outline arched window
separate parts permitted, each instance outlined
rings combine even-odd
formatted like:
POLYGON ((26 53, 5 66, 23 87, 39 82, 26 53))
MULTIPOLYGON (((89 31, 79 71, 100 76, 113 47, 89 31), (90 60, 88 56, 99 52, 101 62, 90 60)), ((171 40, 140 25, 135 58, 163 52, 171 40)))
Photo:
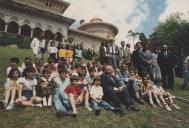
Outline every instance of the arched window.
POLYGON ((63 37, 61 33, 59 32, 56 33, 57 39, 55 40, 60 41, 61 41, 63 37))
POLYGON ((32 35, 31 34, 31 27, 27 25, 23 25, 21 29, 21 35, 28 36, 32 35))
POLYGON ((53 35, 53 34, 50 30, 46 30, 44 34, 45 39, 50 40, 52 39, 53 35))
POLYGON ((2 19, 0 19, 0 31, 5 31, 5 21, 2 19))
POLYGON ((39 35, 42 31, 39 27, 35 27, 37 28, 34 28, 33 33, 33 37, 37 37, 37 35, 39 35))
POLYGON ((19 28, 18 24, 16 22, 12 21, 8 24, 8 27, 7 32, 11 33, 18 34, 19 28))

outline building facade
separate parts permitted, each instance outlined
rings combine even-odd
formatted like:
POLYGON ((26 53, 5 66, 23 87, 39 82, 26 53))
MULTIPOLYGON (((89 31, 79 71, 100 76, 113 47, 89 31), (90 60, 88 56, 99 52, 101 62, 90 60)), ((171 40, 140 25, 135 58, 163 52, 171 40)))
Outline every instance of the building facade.
POLYGON ((104 40, 114 39, 118 32, 117 27, 111 24, 103 22, 101 19, 97 18, 92 19, 89 23, 84 23, 79 26, 78 29, 70 29, 70 27, 76 20, 63 16, 65 11, 71 4, 67 2, 62 0, 0 0, 0 32, 6 32, 17 35, 22 35, 26 36, 35 37, 40 32, 44 32, 45 38, 49 40, 52 38, 53 34, 57 34, 59 41, 61 40, 63 36, 66 38, 73 38, 76 43, 83 44, 85 48, 92 48, 96 50, 99 48, 101 42, 104 40))

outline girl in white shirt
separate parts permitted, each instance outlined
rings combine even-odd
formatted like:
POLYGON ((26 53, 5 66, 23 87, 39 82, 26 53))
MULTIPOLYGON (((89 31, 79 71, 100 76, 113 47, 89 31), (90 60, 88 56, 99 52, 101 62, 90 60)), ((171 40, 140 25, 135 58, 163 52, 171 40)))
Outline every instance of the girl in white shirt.
POLYGON ((53 41, 49 43, 51 44, 50 45, 48 49, 49 57, 50 58, 54 58, 52 59, 57 60, 57 54, 58 50, 56 46, 54 41, 53 41))
POLYGON ((36 96, 36 90, 35 88, 37 84, 37 80, 34 78, 35 74, 35 69, 33 67, 29 67, 27 70, 27 76, 24 78, 22 78, 21 84, 19 88, 19 97, 16 101, 16 103, 24 106, 28 106, 33 107, 37 106, 42 107, 41 101, 43 100, 41 98, 36 96))
POLYGON ((18 68, 14 69, 11 69, 6 82, 5 85, 5 93, 6 93, 4 102, 4 106, 6 109, 7 110, 11 110, 13 107, 15 102, 15 98, 18 91, 21 80, 20 77, 20 73, 18 68), (9 103, 8 104, 9 98, 11 99, 9 103))

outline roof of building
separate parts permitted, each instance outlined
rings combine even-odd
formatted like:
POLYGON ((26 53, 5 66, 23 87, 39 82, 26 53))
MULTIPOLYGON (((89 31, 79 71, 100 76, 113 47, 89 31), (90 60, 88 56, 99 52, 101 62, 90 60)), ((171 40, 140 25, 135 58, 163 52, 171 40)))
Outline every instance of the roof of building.
POLYGON ((101 25, 108 26, 112 28, 115 35, 117 35, 119 31, 117 27, 114 25, 110 23, 105 22, 104 23, 102 19, 98 18, 93 18, 90 22, 81 24, 78 28, 80 30, 85 30, 85 28, 90 27, 92 25, 101 25))
POLYGON ((57 15, 56 14, 45 11, 25 5, 9 0, 0 0, 0 7, 6 10, 6 9, 11 10, 15 12, 18 11, 16 12, 24 14, 37 17, 49 20, 63 24, 68 24, 66 25, 71 26, 75 21, 74 19, 68 18, 63 16, 57 15))
POLYGON ((102 36, 98 36, 84 31, 72 29, 69 29, 68 33, 75 33, 80 34, 86 36, 87 36, 98 39, 108 41, 109 39, 101 37, 102 36))

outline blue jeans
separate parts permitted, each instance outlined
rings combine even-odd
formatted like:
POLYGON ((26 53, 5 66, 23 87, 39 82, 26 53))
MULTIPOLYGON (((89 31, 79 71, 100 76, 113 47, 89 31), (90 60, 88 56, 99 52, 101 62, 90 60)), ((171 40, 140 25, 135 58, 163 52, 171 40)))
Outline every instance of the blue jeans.
POLYGON ((109 110, 114 110, 115 108, 106 102, 102 100, 100 103, 98 103, 94 100, 91 101, 93 109, 95 110, 99 110, 103 108, 109 110))
POLYGON ((70 109, 69 101, 67 97, 65 97, 62 93, 61 95, 62 91, 61 93, 60 89, 54 89, 53 94, 53 100, 56 110, 60 112, 67 112, 68 109, 70 109))

